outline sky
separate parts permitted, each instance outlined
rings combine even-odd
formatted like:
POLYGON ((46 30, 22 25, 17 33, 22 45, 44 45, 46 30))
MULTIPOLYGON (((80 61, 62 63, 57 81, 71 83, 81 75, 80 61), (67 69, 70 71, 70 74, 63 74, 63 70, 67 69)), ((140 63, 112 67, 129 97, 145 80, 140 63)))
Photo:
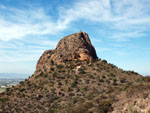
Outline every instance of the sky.
POLYGON ((32 74, 35 70, 36 64, 39 58, 45 50, 54 49, 59 40, 65 36, 78 32, 81 30, 88 33, 92 43, 96 49, 99 58, 104 59, 113 64, 125 70, 132 70, 139 73, 143 75, 150 75, 150 0, 0 0, 0 73, 17 73, 32 74))

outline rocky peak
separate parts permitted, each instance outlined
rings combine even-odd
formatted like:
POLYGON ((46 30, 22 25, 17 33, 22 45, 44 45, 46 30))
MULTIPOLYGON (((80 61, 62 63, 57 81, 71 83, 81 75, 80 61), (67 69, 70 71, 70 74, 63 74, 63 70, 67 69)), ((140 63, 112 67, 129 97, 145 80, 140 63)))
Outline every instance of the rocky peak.
POLYGON ((92 44, 87 33, 80 31, 80 32, 67 36, 61 39, 58 43, 56 47, 56 49, 52 50, 48 50, 44 52, 44 53, 40 58, 37 64, 37 69, 40 68, 42 68, 45 64, 46 68, 50 62, 57 63, 55 64, 60 64, 67 61, 79 60, 83 61, 87 61, 91 62, 92 60, 97 59, 97 57, 95 49, 92 44))

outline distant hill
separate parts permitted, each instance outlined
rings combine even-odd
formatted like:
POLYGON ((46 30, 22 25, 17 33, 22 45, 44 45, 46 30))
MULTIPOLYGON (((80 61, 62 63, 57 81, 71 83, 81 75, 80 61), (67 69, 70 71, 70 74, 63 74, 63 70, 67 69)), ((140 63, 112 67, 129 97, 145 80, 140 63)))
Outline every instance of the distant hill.
POLYGON ((45 51, 38 61, 35 73, 30 77, 23 82, 11 88, 6 89, 6 91, 0 94, 0 113, 150 113, 150 77, 144 77, 133 71, 125 71, 112 64, 109 63, 105 60, 98 59, 94 48, 91 43, 87 33, 83 32, 79 32, 65 37, 61 39, 57 46, 55 50, 51 50, 45 51))
POLYGON ((30 75, 24 74, 12 73, 0 73, 0 78, 28 78, 29 76, 30 75))

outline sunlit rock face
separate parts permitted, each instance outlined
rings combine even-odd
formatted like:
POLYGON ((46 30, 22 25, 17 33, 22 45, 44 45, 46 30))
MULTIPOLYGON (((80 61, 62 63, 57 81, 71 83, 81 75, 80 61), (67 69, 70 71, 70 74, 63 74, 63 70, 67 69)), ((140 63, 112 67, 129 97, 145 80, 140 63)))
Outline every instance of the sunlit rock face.
POLYGON ((40 58, 37 64, 37 69, 42 69, 44 65, 44 67, 48 68, 50 63, 52 62, 56 64, 60 64, 65 62, 68 61, 79 60, 84 61, 88 61, 90 62, 96 59, 97 59, 97 57, 95 49, 92 44, 87 33, 80 31, 80 32, 67 36, 61 39, 58 43, 56 47, 56 49, 52 50, 48 50, 44 52, 42 56, 40 58))

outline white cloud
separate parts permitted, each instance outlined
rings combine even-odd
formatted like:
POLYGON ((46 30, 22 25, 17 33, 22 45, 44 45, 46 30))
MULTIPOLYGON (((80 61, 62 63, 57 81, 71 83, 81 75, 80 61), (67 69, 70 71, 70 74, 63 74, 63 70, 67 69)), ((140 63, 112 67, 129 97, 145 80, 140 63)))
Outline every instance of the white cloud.
POLYGON ((108 0, 81 0, 83 1, 79 1, 73 4, 70 8, 64 9, 61 7, 61 9, 60 16, 68 22, 71 22, 79 19, 83 19, 95 21, 107 20, 110 15, 109 11, 110 9, 110 1, 108 0))
MULTIPOLYGON (((1 69, 6 63, 5 67, 11 67, 18 62, 18 67, 15 67, 17 71, 19 71, 19 67, 28 68, 27 64, 32 63, 36 64, 36 62, 40 56, 43 52, 43 51, 51 48, 55 48, 56 44, 57 44, 58 40, 51 40, 55 38, 47 38, 50 34, 55 36, 62 31, 70 28, 74 28, 74 26, 70 26, 74 23, 81 20, 87 24, 90 23, 94 23, 96 29, 95 31, 101 39, 93 38, 92 41, 96 43, 97 47, 96 48, 97 52, 103 52, 112 53, 118 56, 122 56, 130 54, 126 50, 126 45, 122 46, 125 43, 117 42, 114 43, 121 44, 111 47, 109 43, 113 41, 108 40, 111 39, 117 41, 127 41, 131 39, 137 39, 135 38, 145 37, 147 30, 149 33, 150 23, 150 0, 74 0, 76 1, 69 6, 63 5, 57 9, 58 12, 55 11, 56 17, 50 17, 52 16, 48 10, 47 12, 45 7, 34 7, 34 4, 27 9, 22 9, 0 5, 0 59, 1 69), (104 44, 102 48, 97 45, 102 42, 109 41, 108 44, 108 46, 104 44), (125 46, 125 50, 119 51, 118 52, 118 48, 124 48, 125 46), (21 67, 19 63, 23 63, 21 67), (107 38, 106 41, 102 39, 107 38), (49 14, 46 13, 49 12, 49 14)), ((77 29, 80 28, 80 25, 76 25, 77 29)), ((92 27, 87 29, 93 29, 92 27)), ((128 47, 131 48, 131 46, 128 47)))
POLYGON ((14 39, 19 39, 29 35, 41 35, 50 34, 54 34, 59 31, 63 30, 66 28, 67 24, 62 21, 58 22, 59 23, 52 22, 54 21, 50 19, 52 18, 46 14, 45 15, 44 9, 40 8, 35 10, 36 9, 24 10, 13 8, 7 8, 0 12, 1 13, 0 18, 0 40, 7 41, 14 39), (7 14, 4 14, 5 13, 7 14))
POLYGON ((130 32, 132 31, 128 32, 121 32, 113 34, 110 36, 110 39, 115 39, 117 41, 128 41, 130 39, 140 38, 146 36, 146 34, 142 32, 136 31, 130 32))
MULTIPOLYGON (((36 40, 32 38, 30 40, 26 40, 27 37, 40 35, 41 36, 49 34, 54 34, 68 28, 71 23, 82 19, 97 23, 97 25, 102 25, 99 23, 108 24, 108 29, 101 30, 103 33, 103 35, 117 41, 127 41, 130 39, 137 37, 141 37, 146 35, 143 31, 147 30, 150 25, 150 15, 148 11, 150 10, 150 1, 146 0, 140 1, 142 0, 119 0, 121 1, 115 0, 78 0, 70 6, 65 7, 63 6, 58 10, 59 16, 54 21, 51 17, 51 15, 48 15, 43 7, 39 8, 30 7, 29 9, 19 9, 11 7, 0 5, 0 40, 5 41, 0 46, 1 49, 7 49, 11 48, 20 49, 17 47, 25 48, 26 43, 30 42, 28 47, 33 49, 34 52, 36 50, 33 48, 40 48, 40 50, 44 50, 46 46, 52 45, 54 49, 57 42, 52 42, 48 39, 42 40, 42 38, 36 40), (17 39, 22 39, 23 43, 15 41, 14 44, 10 43, 4 43, 11 40, 15 40, 17 39), (31 46, 31 40, 35 40, 33 42, 37 46, 31 46)), ((92 40, 97 42, 102 40, 96 39, 92 40)), ((107 49, 100 49, 101 52, 107 49)))
POLYGON ((60 11, 61 9, 60 17, 64 19, 67 24, 68 24, 77 20, 82 19, 98 23, 96 24, 101 26, 101 23, 106 24, 108 24, 108 29, 106 29, 103 31, 108 33, 107 34, 113 35, 112 39, 116 40, 124 41, 134 37, 138 37, 146 35, 145 32, 145 31, 149 29, 150 25, 150 1, 146 0, 140 1, 142 0, 119 0, 121 1, 115 0, 84 0, 80 1, 80 0, 79 1, 75 3, 69 8, 63 9, 61 7, 60 11), (141 30, 140 32, 138 31, 141 30))
POLYGON ((144 24, 148 24, 148 27, 150 26, 150 14, 149 10, 150 10, 149 4, 150 6, 150 1, 146 0, 140 1, 142 0, 119 0, 121 1, 115 0, 79 0, 75 2, 70 6, 61 6, 59 10, 59 15, 57 19, 53 20, 50 15, 49 15, 45 12, 44 7, 39 8, 35 8, 33 7, 29 9, 19 9, 0 5, 0 9, 2 9, 0 12, 0 40, 7 41, 14 39, 19 39, 29 35, 37 35, 54 34, 68 28, 71 23, 81 19, 88 20, 88 21, 106 24, 110 23, 109 27, 115 30, 129 30, 142 28, 142 29, 147 28, 144 24), (139 25, 141 26, 136 26, 139 25))
POLYGON ((4 41, 0 41, 0 52, 1 56, 0 58, 0 62, 8 62, 12 63, 25 62, 32 62, 32 61, 36 62, 44 51, 51 48, 52 49, 54 49, 56 46, 57 42, 56 40, 50 41, 46 38, 42 37, 38 37, 36 38, 37 40, 34 39, 34 37, 29 37, 31 38, 28 38, 20 40, 14 40, 6 42, 4 41))
MULTIPOLYGON (((119 0, 121 1, 115 0, 84 0, 80 1, 80 0, 79 1, 75 3, 69 8, 63 9, 64 8, 59 9, 61 10, 61 14, 59 14, 65 18, 68 17, 70 18, 65 20, 71 21, 82 18, 89 20, 102 22, 106 21, 104 22, 111 21, 109 22, 116 21, 122 21, 135 20, 138 18, 143 18, 141 16, 145 15, 144 16, 148 14, 147 10, 148 10, 146 6, 145 8, 146 3, 142 1, 146 1, 146 0, 141 1, 139 0, 119 0)), ((148 2, 149 3, 150 5, 150 2, 148 2)), ((144 19, 145 17, 147 19, 145 16, 144 19)))
POLYGON ((126 56, 130 54, 124 51, 113 51, 114 54, 118 56, 126 56))
POLYGON ((96 51, 101 52, 112 51, 112 48, 104 48, 96 47, 96 51))
POLYGON ((98 43, 102 42, 102 40, 95 38, 91 38, 92 42, 98 43))
POLYGON ((6 7, 4 5, 0 5, 0 9, 5 9, 6 7))

